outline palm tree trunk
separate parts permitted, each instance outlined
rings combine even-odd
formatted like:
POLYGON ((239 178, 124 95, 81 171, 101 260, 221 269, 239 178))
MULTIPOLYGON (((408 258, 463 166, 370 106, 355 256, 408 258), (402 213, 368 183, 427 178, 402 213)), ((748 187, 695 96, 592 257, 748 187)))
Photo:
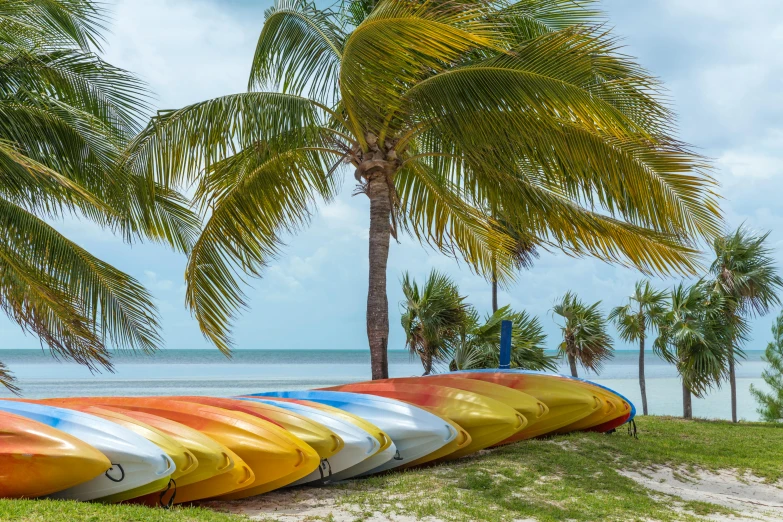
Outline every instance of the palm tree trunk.
POLYGON ((424 369, 424 375, 430 375, 432 371, 433 358, 431 353, 428 352, 422 356, 422 361, 424 369))
POLYGON ((568 360, 572 377, 578 377, 576 362, 576 358, 571 354, 569 352, 568 356, 568 360))
POLYGON ((492 283, 491 281, 492 289, 492 312, 495 313, 498 309, 498 286, 496 276, 493 268, 492 275, 492 283))
POLYGON ((731 394, 731 404, 732 422, 738 422, 737 409, 737 392, 736 385, 735 360, 733 346, 731 346, 729 353, 729 375, 731 394))
POLYGON ((380 173, 371 176, 366 190, 370 201, 369 265, 369 283, 366 318, 368 339, 371 355, 372 380, 388 378, 388 365, 387 352, 389 328, 388 303, 386 281, 391 229, 390 222, 391 203, 388 186, 384 174, 380 173))
POLYGON ((645 368, 645 337, 643 332, 640 337, 639 369, 639 380, 643 411, 643 415, 648 415, 648 408, 646 391, 645 368))
POLYGON ((692 394, 683 381, 682 385, 683 395, 683 418, 688 419, 692 419, 692 394))

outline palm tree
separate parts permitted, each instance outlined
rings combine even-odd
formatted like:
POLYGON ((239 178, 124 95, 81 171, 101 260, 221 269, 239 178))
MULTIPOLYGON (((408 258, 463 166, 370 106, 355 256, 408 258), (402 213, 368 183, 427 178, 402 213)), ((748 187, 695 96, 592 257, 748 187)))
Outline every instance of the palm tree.
MULTIPOLYGON (((495 215, 495 219, 499 226, 503 227, 503 232, 513 239, 513 247, 510 252, 511 256, 510 260, 512 264, 512 268, 517 271, 532 268, 534 260, 539 258, 539 254, 536 247, 535 243, 531 238, 523 236, 512 227, 509 226, 495 215)), ((498 312, 498 278, 494 266, 491 273, 492 305, 492 313, 498 312)))
POLYGON ((757 411, 765 422, 783 422, 783 312, 777 318, 772 327, 773 340, 767 346, 763 360, 769 364, 769 368, 764 369, 762 377, 769 389, 769 393, 751 384, 750 391, 758 403, 757 411))
POLYGON ((433 362, 446 360, 453 349, 451 344, 467 316, 467 308, 464 302, 464 297, 460 296, 456 285, 445 275, 434 270, 429 274, 421 290, 407 272, 403 275, 402 286, 405 299, 402 305, 401 323, 406 334, 406 346, 412 354, 419 357, 424 368, 424 376, 433 372, 433 362))
POLYGON ((538 319, 524 312, 514 312, 508 305, 501 308, 486 318, 482 324, 476 310, 470 306, 464 323, 460 329, 457 338, 451 343, 454 348, 450 365, 451 371, 486 368, 497 368, 499 364, 501 323, 505 320, 512 321, 511 350, 511 368, 556 371, 555 357, 545 355, 545 342, 546 336, 538 319))
POLYGON ((615 307, 610 313, 608 319, 616 324, 621 338, 628 342, 639 342, 639 381, 644 415, 648 414, 645 374, 645 341, 648 333, 656 328, 664 312, 664 303, 667 297, 666 292, 655 290, 647 280, 637 282, 633 294, 626 305, 615 307))
POLYGON ((330 201, 340 189, 341 172, 351 169, 359 192, 369 198, 369 272, 367 326, 373 378, 387 377, 388 306, 386 276, 390 242, 402 230, 449 255, 460 256, 479 274, 503 282, 513 277, 515 241, 492 218, 498 208, 505 222, 538 245, 562 248, 574 255, 589 254, 656 272, 694 272, 697 239, 719 235, 721 218, 705 162, 671 135, 673 115, 660 98, 658 81, 617 50, 617 45, 585 2, 421 2, 417 0, 347 0, 334 9, 321 9, 306 0, 278 0, 267 13, 250 70, 249 92, 229 95, 158 114, 130 147, 127 162, 134 172, 173 189, 197 182, 195 204, 208 218, 188 260, 186 300, 205 336, 226 352, 231 348, 231 320, 247 302, 241 286, 244 275, 260 276, 264 265, 280 251, 281 237, 306 225, 319 201, 330 201))
POLYGON ((572 377, 578 377, 577 368, 577 361, 584 369, 599 373, 605 361, 613 357, 613 341, 606 331, 607 321, 599 309, 600 301, 588 306, 574 294, 568 291, 553 308, 553 313, 562 317, 565 322, 560 326, 563 336, 563 341, 558 347, 561 357, 567 358, 572 377))
MULTIPOLYGON (((717 238, 714 242, 715 259, 710 268, 710 272, 714 279, 714 289, 722 295, 726 304, 725 312, 727 321, 736 325, 749 317, 765 315, 771 307, 781 304, 777 294, 783 287, 783 280, 778 274, 773 254, 765 244, 769 233, 756 236, 741 226, 733 233, 717 238)), ((731 392, 732 421, 737 422, 737 403, 735 365, 737 357, 745 357, 736 338, 730 338, 729 377, 731 392)))
MULTIPOLYGON (((161 344, 156 310, 150 295, 135 279, 95 257, 56 231, 46 220, 72 216, 90 219, 132 241, 143 236, 168 243, 185 252, 195 238, 199 220, 184 207, 184 197, 118 167, 123 149, 141 127, 141 115, 147 108, 145 87, 130 74, 98 58, 105 12, 90 0, 29 0, 0 2, 0 308, 23 329, 38 336, 54 355, 96 368, 111 368, 107 346, 154 351, 161 344)), ((10 372, 0 363, 0 383, 16 392, 10 372)))
POLYGON ((728 338, 732 335, 732 326, 726 323, 723 312, 724 303, 723 298, 702 281, 689 287, 682 283, 672 290, 670 298, 670 305, 658 323, 659 335, 654 344, 654 350, 672 364, 675 364, 682 379, 683 403, 683 418, 692 418, 692 395, 702 397, 715 386, 720 386, 721 381, 727 376, 729 356, 728 338))

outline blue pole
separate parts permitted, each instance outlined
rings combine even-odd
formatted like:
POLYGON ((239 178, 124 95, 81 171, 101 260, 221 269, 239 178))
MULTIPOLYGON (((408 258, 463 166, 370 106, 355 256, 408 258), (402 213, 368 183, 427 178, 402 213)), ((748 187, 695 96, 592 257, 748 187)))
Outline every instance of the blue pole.
POLYGON ((512 321, 504 320, 501 324, 500 349, 499 369, 510 369, 511 347, 512 321))

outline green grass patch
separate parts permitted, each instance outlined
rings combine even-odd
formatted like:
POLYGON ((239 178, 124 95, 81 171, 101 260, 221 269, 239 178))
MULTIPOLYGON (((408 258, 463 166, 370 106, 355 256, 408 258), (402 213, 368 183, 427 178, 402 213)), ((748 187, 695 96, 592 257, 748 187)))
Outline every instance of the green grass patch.
POLYGON ((45 500, 8 500, 0 499, 0 521, 29 522, 188 522, 240 522, 248 519, 244 517, 226 515, 208 509, 189 507, 175 507, 169 510, 125 504, 115 505, 69 501, 45 500))

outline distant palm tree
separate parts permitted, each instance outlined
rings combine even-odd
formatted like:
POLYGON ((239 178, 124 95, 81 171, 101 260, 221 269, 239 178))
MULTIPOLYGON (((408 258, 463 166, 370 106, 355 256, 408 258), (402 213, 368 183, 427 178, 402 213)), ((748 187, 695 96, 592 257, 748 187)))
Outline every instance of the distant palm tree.
POLYGON ((783 312, 776 319, 772 326, 773 340, 768 343, 763 360, 770 366, 762 372, 762 378, 769 389, 768 392, 751 384, 750 391, 759 405, 757 411, 765 422, 783 422, 783 312))
MULTIPOLYGON (((141 118, 148 108, 146 88, 129 73, 103 61, 94 51, 100 51, 101 30, 107 18, 101 4, 86 0, 0 0, 0 308, 25 331, 33 333, 56 355, 91 367, 110 367, 108 346, 155 351, 161 344, 156 310, 150 295, 135 279, 95 257, 59 233, 46 221, 71 216, 89 219, 130 241, 142 237, 167 242, 186 252, 196 238, 199 223, 179 194, 119 168, 123 149, 140 128, 141 118)), ((9 371, 0 363, 0 383, 16 392, 9 371)))
POLYGON ((720 234, 720 213, 705 161, 672 136, 673 114, 659 95, 659 81, 617 49, 617 43, 597 21, 603 19, 584 2, 536 0, 512 3, 499 2, 392 0, 348 0, 325 10, 306 0, 277 0, 267 13, 250 70, 249 92, 229 95, 158 114, 131 147, 128 163, 138 172, 174 188, 197 182, 195 202, 208 220, 190 255, 186 272, 186 300, 205 336, 223 351, 230 351, 232 319, 247 302, 241 286, 245 275, 257 276, 279 251, 283 236, 308 224, 319 201, 329 201, 339 192, 343 173, 357 180, 356 192, 368 196, 368 290, 366 323, 373 378, 388 377, 388 324, 387 267, 391 239, 403 230, 444 253, 463 258, 480 275, 502 281, 513 277, 514 240, 495 225, 496 214, 536 244, 662 272, 694 272, 697 240, 720 234))
POLYGON ((419 357, 424 368, 424 376, 433 372, 433 363, 437 361, 447 361, 453 348, 452 343, 467 317, 467 306, 464 302, 464 297, 460 296, 456 284, 447 276, 434 270, 429 275, 420 289, 416 282, 412 280, 407 272, 403 275, 402 286, 405 299, 402 304, 401 323, 406 334, 406 346, 412 354, 419 357))
POLYGON ((453 371, 460 370, 488 368, 498 368, 499 364, 501 322, 507 320, 512 322, 511 349, 511 368, 534 370, 556 370, 555 357, 545 355, 545 334, 538 319, 529 315, 525 312, 513 312, 507 304, 485 319, 484 322, 480 321, 478 312, 472 306, 468 311, 465 322, 460 329, 457 337, 452 343, 454 350, 450 367, 453 371))
POLYGON ((578 377, 577 368, 577 363, 581 364, 583 368, 599 373, 604 362, 613 357, 613 342, 606 330, 607 326, 607 321, 599 309, 600 301, 588 306, 580 300, 573 293, 569 292, 553 307, 553 313, 563 318, 564 322, 560 326, 563 336, 563 342, 558 346, 561 357, 567 358, 572 377, 578 377))
MULTIPOLYGON (((715 260, 710 267, 710 272, 714 279, 714 290, 724 296, 726 320, 737 327, 748 317, 766 314, 774 306, 779 305, 781 301, 778 294, 783 288, 783 279, 779 276, 773 252, 764 244, 769 234, 755 235, 740 226, 735 232, 716 239, 714 243, 715 260)), ((731 389, 731 409, 733 422, 737 422, 737 402, 735 364, 736 358, 745 356, 735 335, 729 339, 729 378, 731 389)))
POLYGON ((675 364, 682 380, 683 402, 683 418, 692 418, 692 395, 702 397, 715 386, 720 386, 721 381, 727 376, 730 353, 728 340, 733 328, 726 323, 723 314, 724 301, 720 295, 712 291, 710 285, 700 282, 690 286, 681 284, 674 288, 670 295, 670 302, 658 325, 659 335, 654 344, 655 351, 668 361, 675 364))
POLYGON ((648 281, 638 281, 635 286, 634 292, 630 297, 627 305, 615 307, 610 313, 608 319, 616 324, 621 338, 628 342, 639 342, 639 381, 644 415, 648 414, 645 374, 645 341, 649 333, 656 328, 664 312, 664 306, 667 296, 667 292, 655 290, 648 281))

